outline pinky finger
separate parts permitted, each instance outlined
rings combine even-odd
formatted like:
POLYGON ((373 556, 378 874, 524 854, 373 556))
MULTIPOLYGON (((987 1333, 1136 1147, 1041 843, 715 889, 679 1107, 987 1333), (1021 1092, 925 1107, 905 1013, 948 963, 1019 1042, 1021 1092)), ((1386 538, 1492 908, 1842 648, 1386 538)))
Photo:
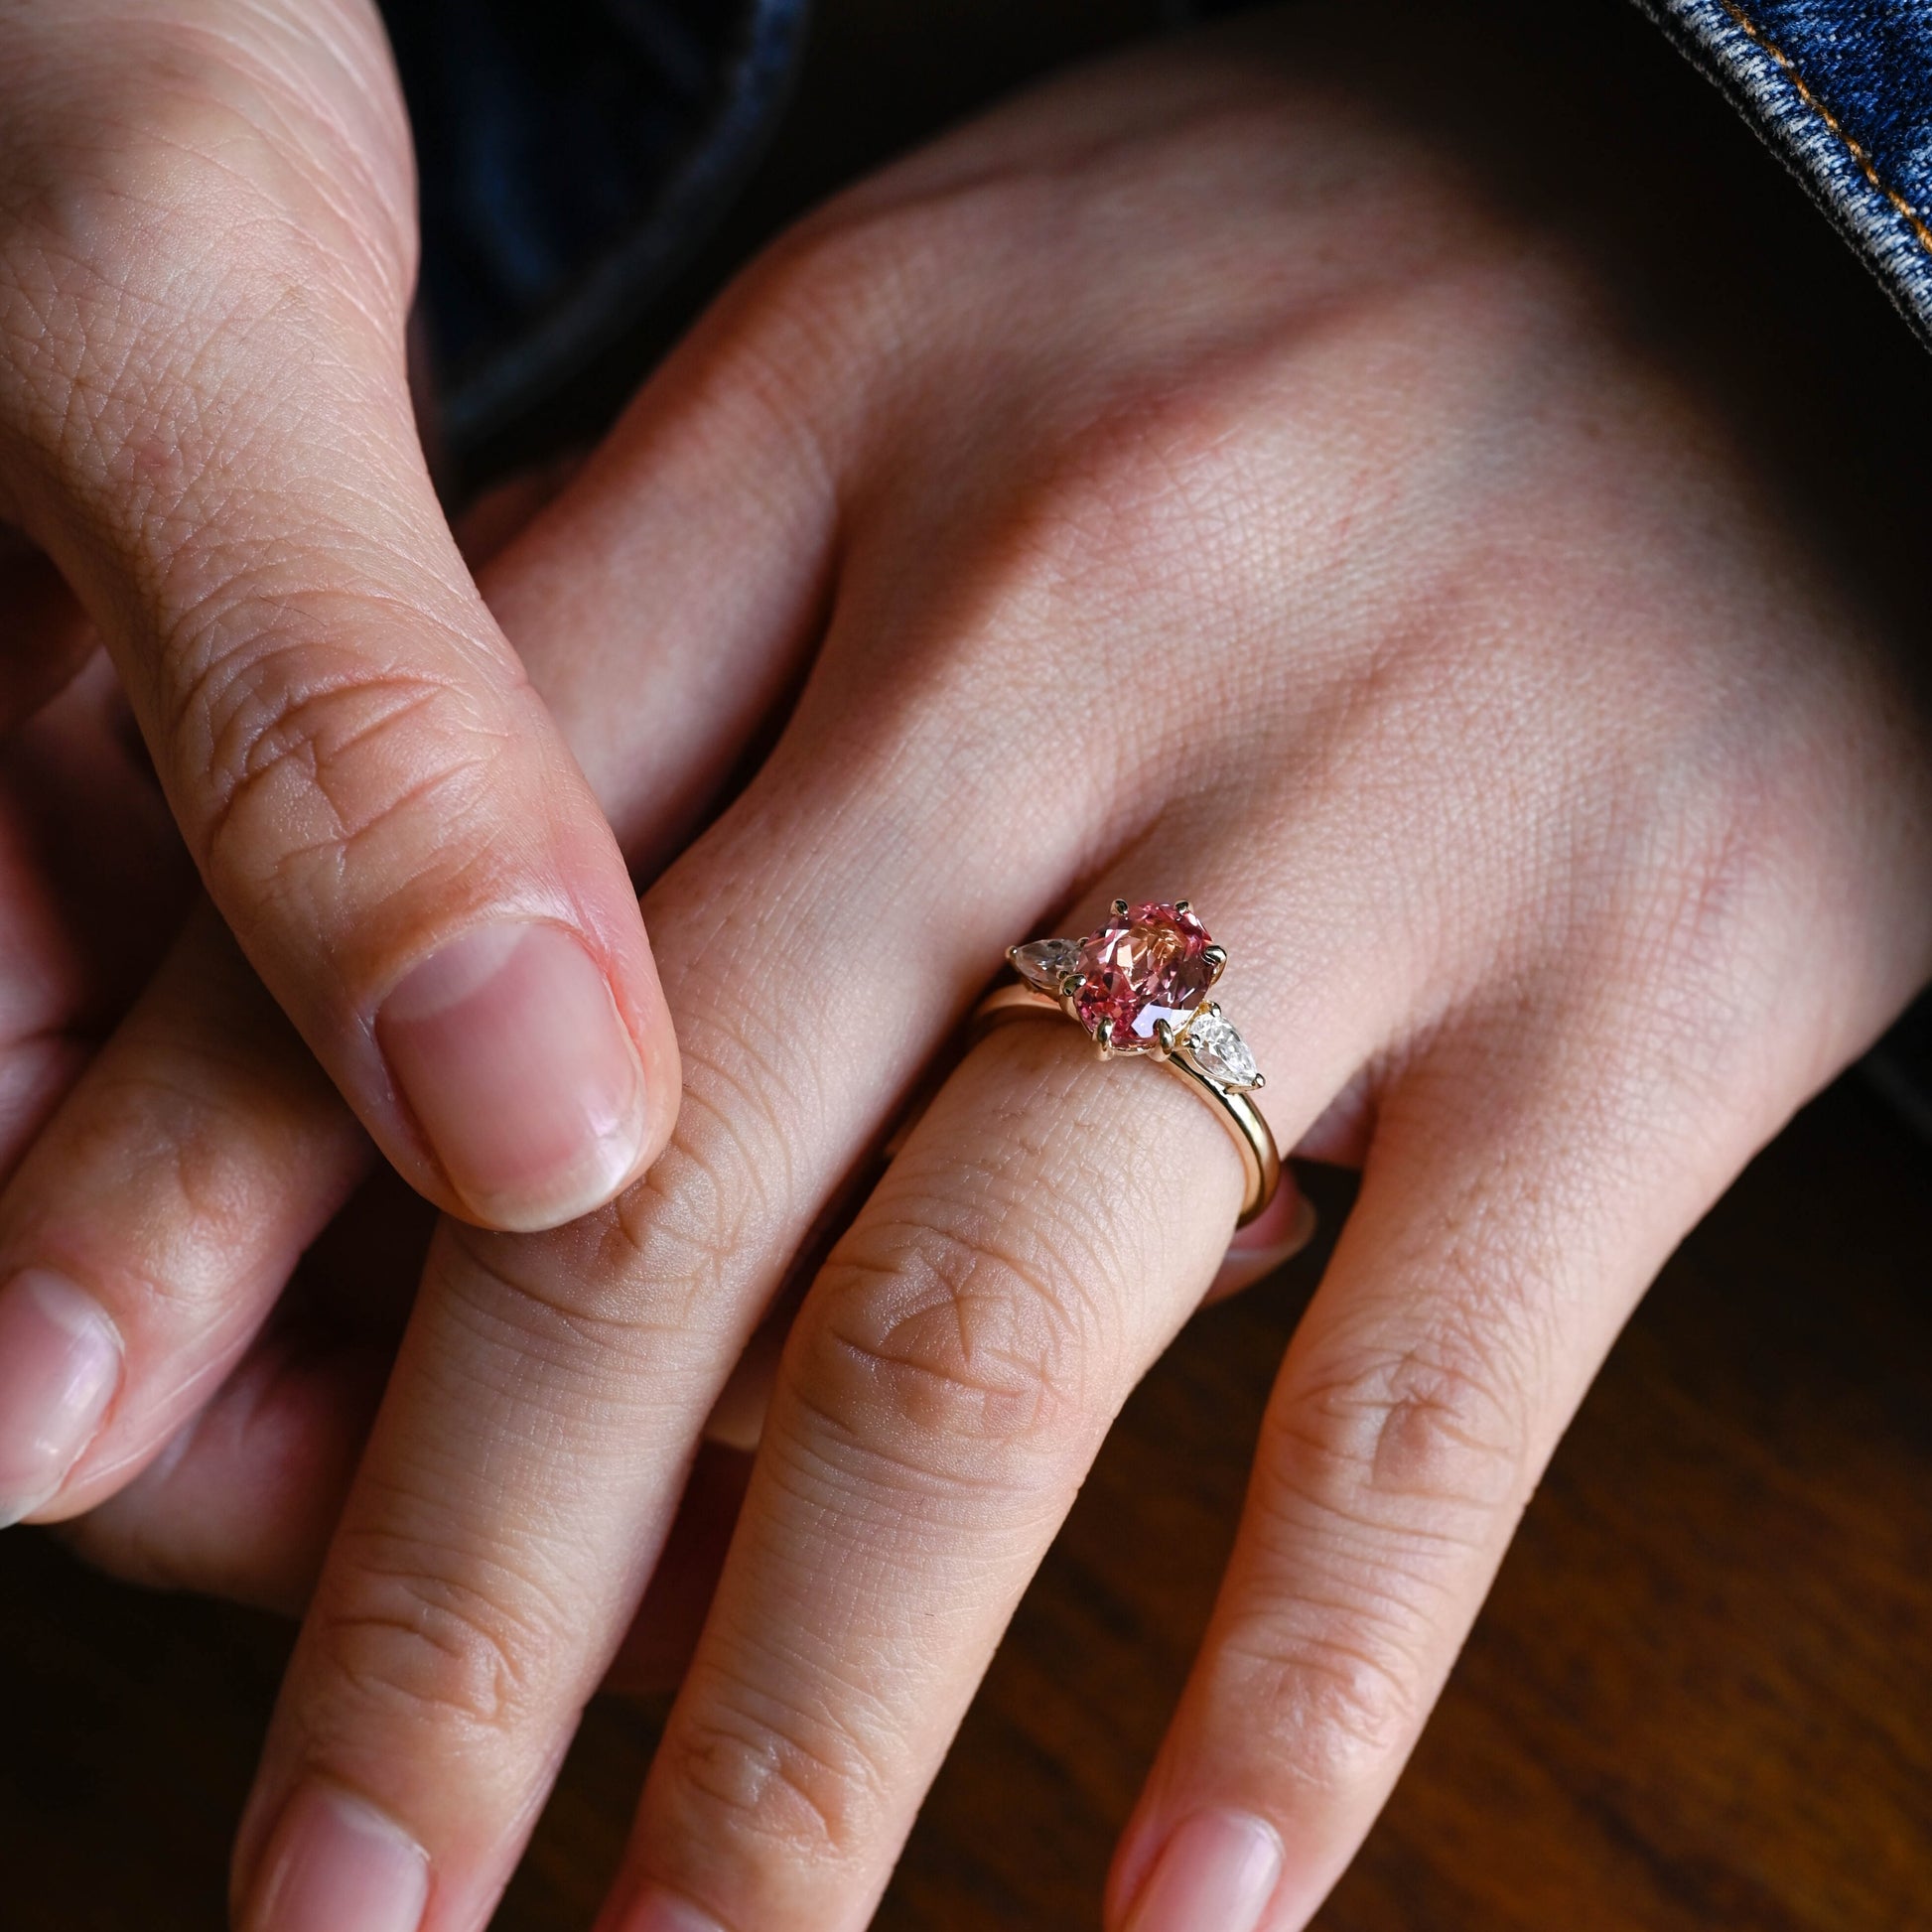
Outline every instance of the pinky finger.
POLYGON ((1578 1160, 1578 1114, 1554 1065, 1497 1092, 1473 1055, 1464 1080, 1438 1064, 1387 1103, 1355 1211, 1287 1359, 1268 1411, 1243 1524, 1201 1655, 1113 1868, 1106 1923, 1117 1932, 1299 1932, 1340 1875, 1393 1787, 1474 1619, 1536 1480, 1609 1344, 1672 1243, 1701 1207, 1693 1163, 1648 1162, 1658 1191, 1633 1204, 1631 1149, 1605 1160, 1578 1160), (1584 1173, 1624 1175, 1615 1189, 1584 1173))

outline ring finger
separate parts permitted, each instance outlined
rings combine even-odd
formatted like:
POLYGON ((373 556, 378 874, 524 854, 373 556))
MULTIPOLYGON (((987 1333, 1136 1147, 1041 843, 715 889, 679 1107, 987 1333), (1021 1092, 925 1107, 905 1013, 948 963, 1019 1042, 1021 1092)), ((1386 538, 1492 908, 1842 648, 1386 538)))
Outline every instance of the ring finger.
MULTIPOLYGON (((792 1332, 742 1521, 712 1613, 659 1752, 607 1932, 852 1931, 868 1923, 915 1811, 1013 1609, 1052 1539, 1121 1404, 1211 1283, 1242 1197, 1241 1172, 1207 1106, 1144 1060, 1099 1067, 1074 1028, 1045 1023, 1008 1028, 982 1044, 951 1079, 819 1278, 792 1332)), ((1395 991, 1372 974, 1313 971, 1298 1057, 1280 1051, 1267 1094, 1274 1126, 1292 1138, 1313 1121, 1379 1039, 1395 991)), ((1129 882, 1175 883, 1170 867, 1140 859, 1121 868, 1129 882)), ((1286 997, 1256 1043, 1285 1045, 1286 997)), ((1229 1005, 1266 978, 1235 966, 1229 1005)), ((1362 932, 1340 908, 1315 930, 1362 932)))

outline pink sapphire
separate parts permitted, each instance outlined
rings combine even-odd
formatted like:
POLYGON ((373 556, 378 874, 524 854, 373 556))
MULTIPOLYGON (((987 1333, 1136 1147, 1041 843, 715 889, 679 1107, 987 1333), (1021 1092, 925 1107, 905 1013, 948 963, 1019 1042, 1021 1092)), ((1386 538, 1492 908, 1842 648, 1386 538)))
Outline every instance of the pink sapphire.
POLYGON ((1096 1035, 1103 1021, 1113 1021, 1112 1046, 1115 1051, 1147 1051, 1155 1048, 1157 1024, 1165 1020, 1177 1034, 1215 981, 1214 965, 1204 955, 1213 941, 1197 917, 1170 903, 1149 902, 1131 907, 1081 942, 1080 970, 1087 981, 1074 1001, 1080 1021, 1096 1035))

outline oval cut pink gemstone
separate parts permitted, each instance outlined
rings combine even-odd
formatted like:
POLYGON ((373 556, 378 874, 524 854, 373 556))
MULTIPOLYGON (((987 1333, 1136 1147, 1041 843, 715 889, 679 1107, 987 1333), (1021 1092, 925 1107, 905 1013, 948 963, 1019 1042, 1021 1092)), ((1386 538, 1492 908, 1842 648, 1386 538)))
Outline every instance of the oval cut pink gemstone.
POLYGON ((1112 1047, 1117 1051, 1148 1051, 1156 1046, 1156 1025, 1165 1020, 1177 1034, 1213 984, 1214 970, 1204 954, 1212 939, 1197 917, 1169 903, 1149 902, 1131 907, 1081 942, 1080 969, 1087 981, 1075 1000, 1076 1012, 1090 1034, 1097 1035, 1103 1021, 1113 1021, 1112 1047))

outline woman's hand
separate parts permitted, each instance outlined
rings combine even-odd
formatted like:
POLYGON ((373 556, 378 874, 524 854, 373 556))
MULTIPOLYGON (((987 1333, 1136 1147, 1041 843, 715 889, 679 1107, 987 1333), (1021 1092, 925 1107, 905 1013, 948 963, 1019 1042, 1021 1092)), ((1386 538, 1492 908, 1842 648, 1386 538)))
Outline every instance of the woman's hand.
MULTIPOLYGON (((39 565, 6 560, 39 595, 20 603, 0 684, 9 723, 63 683, 102 638, 113 657, 172 807, 218 909, 365 1126, 406 1177, 441 1205, 492 1226, 548 1227, 606 1201, 639 1173, 675 1114, 676 1055, 625 871, 588 787, 462 566, 431 487, 414 426, 404 353, 417 242, 407 125, 377 17, 364 0, 12 0, 0 41, 0 510, 59 570, 92 627, 39 565)), ((120 1327, 127 1311, 46 1281, 0 1301, 18 1436, 29 1353, 52 1368, 65 1332, 94 1363, 103 1394, 148 1338, 120 1327)), ((9 1480, 0 1515, 34 1499, 9 1480)))
MULTIPOLYGON (((1848 535, 1837 478, 1778 469, 1829 417, 1755 373, 1791 326, 1780 283, 1725 256, 1724 225, 1667 143, 1656 154, 1696 259, 1654 234, 1648 179, 1573 70, 1509 68, 1498 23, 1478 57, 1429 24, 1305 11, 1159 50, 1025 100, 846 198, 755 268, 651 386, 608 449, 490 574, 490 595, 639 857, 677 820, 659 746, 728 746, 810 665, 794 715, 738 799, 646 897, 688 1066, 685 1108, 666 1158, 614 1207, 549 1236, 504 1238, 447 1221, 300 1642, 236 1859, 247 1932, 470 1932, 486 1920, 580 1709, 612 1657, 666 1535, 695 1439, 755 1329, 1013 939, 1089 928, 1109 897, 1189 897, 1234 956, 1224 993, 1270 1075, 1264 1106, 1283 1144, 1366 1164, 1360 1201, 1283 1370, 1217 1615, 1115 1870, 1108 1920, 1137 1932, 1285 1932, 1312 1913, 1398 1775, 1558 1434, 1659 1260, 1793 1107, 1862 1047, 1932 968, 1932 727, 1892 648, 1917 611, 1910 512, 1872 491, 1848 535)), ((1144 1062, 1099 1066, 1070 1026, 1001 1033, 968 1055, 801 1295, 732 1554, 652 1773, 611 1932, 857 1932, 986 1662, 1122 1399, 1209 1286, 1233 1226, 1241 1173, 1207 1110, 1144 1062)), ((184 1467, 223 1480, 205 1434, 106 1512, 128 1549, 184 1467)), ((252 1144, 241 1112, 209 1129, 242 1170, 252 1144)))

